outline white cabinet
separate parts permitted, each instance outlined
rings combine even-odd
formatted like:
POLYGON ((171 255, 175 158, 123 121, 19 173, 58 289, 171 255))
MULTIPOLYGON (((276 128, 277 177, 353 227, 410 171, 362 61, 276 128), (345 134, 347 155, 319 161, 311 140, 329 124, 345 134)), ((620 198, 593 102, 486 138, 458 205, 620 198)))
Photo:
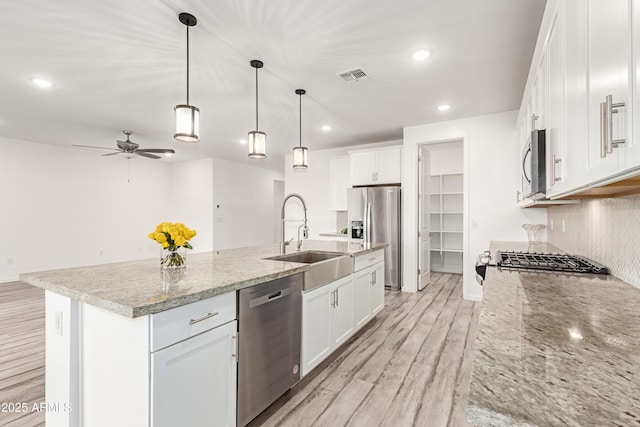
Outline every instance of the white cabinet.
POLYGON ((358 151, 350 152, 351 186, 366 185, 393 184, 401 183, 401 173, 402 147, 398 146, 373 150, 358 151))
POLYGON ((549 35, 546 54, 548 66, 548 103, 546 127, 546 165, 546 190, 547 194, 556 191, 561 191, 563 187, 563 179, 566 175, 563 173, 564 145, 564 67, 563 56, 564 52, 563 39, 562 2, 559 1, 549 35))
POLYGON ((630 49, 631 35, 630 37, 629 0, 588 0, 588 62, 589 84, 589 138, 586 177, 588 182, 593 182, 615 174, 624 168, 624 144, 620 144, 618 148, 614 148, 616 141, 631 141, 631 112, 629 82, 630 49))
POLYGON ((371 316, 370 309, 370 295, 371 281, 372 277, 370 268, 354 273, 354 320, 355 328, 358 329, 362 326, 367 323, 371 316))
POLYGON ((372 271, 372 281, 370 285, 370 315, 373 316, 382 310, 384 307, 385 279, 384 277, 385 267, 384 263, 378 263, 371 267, 372 271))
POLYGON ((302 294, 302 347, 301 354, 302 362, 301 375, 304 376, 322 361, 336 348, 349 338, 354 330, 354 286, 352 274, 351 275, 302 294))
POLYGON ((329 164, 330 170, 330 191, 329 210, 346 211, 347 209, 347 190, 349 187, 350 175, 349 171, 350 163, 349 157, 345 156, 336 158, 330 160, 329 164))
POLYGON ((584 180, 586 165, 586 144, 589 138, 588 77, 588 3, 583 1, 564 1, 563 19, 564 27, 564 116, 564 154, 559 165, 560 171, 556 168, 556 174, 560 173, 563 185, 551 189, 547 196, 551 197, 560 192, 579 187, 584 180))
MULTIPOLYGON (((75 389, 79 402, 70 415, 83 418, 79 424, 95 427, 129 425, 156 427, 169 426, 236 426, 236 386, 237 364, 235 356, 237 347, 236 292, 231 292, 154 314, 132 318, 128 318, 85 303, 73 301, 82 316, 78 334, 73 340, 81 344, 78 350, 80 361, 63 369, 77 370, 76 374, 80 380, 80 390, 75 389)), ((56 372, 64 370, 54 363, 47 366, 47 371, 56 372)), ((60 360, 59 354, 50 351, 51 360, 60 360)), ((55 388, 58 384, 52 381, 47 385, 55 388)), ((51 419, 47 424, 56 425, 51 419)))
POLYGON ((373 252, 361 255, 355 257, 354 264, 354 274, 355 296, 354 308, 356 329, 358 329, 376 314, 384 308, 385 276, 384 250, 380 249, 373 252))
POLYGON ((354 331, 354 287, 353 278, 351 275, 335 282, 333 291, 334 303, 332 304, 331 333, 333 347, 338 347, 350 337, 354 331))
POLYGON ((191 426, 236 426, 236 360, 235 355, 237 322, 233 321, 160 350, 151 354, 151 425, 155 427, 171 427, 180 425, 191 426))

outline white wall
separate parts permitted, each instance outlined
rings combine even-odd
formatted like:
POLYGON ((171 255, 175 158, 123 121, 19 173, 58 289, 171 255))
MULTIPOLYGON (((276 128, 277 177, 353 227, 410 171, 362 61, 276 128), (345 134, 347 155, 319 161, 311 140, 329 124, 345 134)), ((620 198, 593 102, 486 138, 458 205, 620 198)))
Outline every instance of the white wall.
POLYGON ((103 157, 95 153, 72 148, 58 147, 0 137, 0 180, 2 184, 0 218, 2 241, 0 248, 0 281, 16 280, 19 273, 24 272, 120 261, 158 256, 158 247, 146 236, 163 217, 171 202, 166 196, 170 181, 169 166, 165 163, 156 163, 142 159, 103 157))
POLYGON ((104 157, 93 151, 42 144, 0 137, 0 177, 1 189, 0 227, 3 243, 0 247, 0 282, 17 280, 19 273, 149 258, 160 257, 160 246, 146 236, 162 221, 182 222, 199 232, 193 240, 194 252, 270 243, 274 241, 273 196, 273 180, 283 180, 282 172, 215 159, 170 163, 139 158, 104 157))
MULTIPOLYGON (((519 147, 515 123, 518 111, 509 112, 404 128, 403 178, 403 191, 404 195, 417 194, 417 148, 419 144, 457 140, 464 140, 465 208, 464 223, 466 232, 464 260, 464 297, 468 299, 481 299, 483 288, 476 283, 474 267, 478 253, 488 249, 490 240, 526 241, 526 234, 520 226, 524 223, 546 223, 546 211, 542 209, 520 210, 515 203, 519 180, 519 147)), ((403 272, 404 278, 403 291, 415 291, 417 287, 417 198, 404 196, 403 201, 403 272)))
POLYGON ((464 161, 463 142, 461 141, 452 142, 439 144, 429 144, 427 149, 430 154, 430 174, 434 175, 455 174, 464 173, 464 161))
POLYGON ((274 243, 274 203, 278 203, 275 199, 274 181, 283 181, 283 172, 217 159, 213 159, 213 207, 214 213, 213 236, 213 248, 217 250, 274 243))
MULTIPOLYGON (((284 166, 285 184, 285 194, 298 193, 304 198, 307 205, 308 223, 310 229, 309 238, 318 240, 320 233, 333 233, 337 232, 336 211, 329 210, 330 202, 330 178, 329 161, 333 158, 347 155, 349 151, 395 145, 401 145, 403 141, 390 141, 386 142, 352 146, 323 150, 315 150, 309 149, 308 170, 293 169, 292 154, 285 156, 284 166)), ((301 205, 295 199, 288 202, 286 210, 287 225, 285 231, 286 238, 289 239, 293 237, 297 239, 297 229, 303 217, 301 205)))
POLYGON ((193 252, 204 252, 213 250, 214 218, 214 181, 213 166, 214 158, 205 158, 207 159, 174 163, 170 165, 170 172, 171 176, 169 189, 170 201, 170 215, 164 220, 170 222, 181 222, 198 233, 192 240, 193 252))

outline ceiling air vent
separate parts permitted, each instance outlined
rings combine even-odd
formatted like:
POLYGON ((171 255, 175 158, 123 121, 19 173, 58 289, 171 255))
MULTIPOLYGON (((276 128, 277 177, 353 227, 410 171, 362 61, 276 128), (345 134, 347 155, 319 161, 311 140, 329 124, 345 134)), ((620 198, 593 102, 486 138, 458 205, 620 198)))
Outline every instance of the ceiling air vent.
POLYGON ((347 82, 354 81, 358 81, 364 79, 368 79, 367 75, 363 70, 358 68, 359 69, 356 69, 340 73, 338 73, 338 76, 347 82))

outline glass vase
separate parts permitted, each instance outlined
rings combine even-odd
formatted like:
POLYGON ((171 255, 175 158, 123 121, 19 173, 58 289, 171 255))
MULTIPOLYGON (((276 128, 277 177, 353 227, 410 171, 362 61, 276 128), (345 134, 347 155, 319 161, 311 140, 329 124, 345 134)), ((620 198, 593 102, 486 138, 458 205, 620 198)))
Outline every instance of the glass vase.
POLYGON ((187 255, 186 248, 182 247, 176 247, 174 248, 163 248, 162 250, 160 264, 162 270, 172 270, 185 269, 186 267, 187 255))

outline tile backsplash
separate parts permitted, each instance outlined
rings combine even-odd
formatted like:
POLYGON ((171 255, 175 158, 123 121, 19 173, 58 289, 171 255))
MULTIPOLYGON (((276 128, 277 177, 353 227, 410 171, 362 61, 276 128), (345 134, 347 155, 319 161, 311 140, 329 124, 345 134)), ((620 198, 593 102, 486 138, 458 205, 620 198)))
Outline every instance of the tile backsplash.
POLYGON ((547 238, 549 243, 569 253, 582 255, 608 267, 613 275, 640 289, 640 195, 619 198, 584 200, 580 204, 553 207, 548 209, 547 238), (562 230, 562 223, 564 219, 565 231, 562 230), (551 226, 553 221, 553 231, 551 226))

